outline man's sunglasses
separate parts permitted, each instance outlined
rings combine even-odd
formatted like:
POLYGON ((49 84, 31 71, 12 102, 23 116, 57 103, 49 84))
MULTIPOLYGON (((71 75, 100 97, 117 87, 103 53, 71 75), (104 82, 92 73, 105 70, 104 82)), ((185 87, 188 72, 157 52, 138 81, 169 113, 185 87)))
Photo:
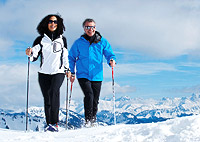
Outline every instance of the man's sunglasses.
POLYGON ((47 23, 52 24, 54 21, 54 24, 57 24, 58 23, 57 20, 49 20, 49 22, 47 23))
POLYGON ((84 28, 87 30, 94 29, 96 27, 94 26, 85 26, 84 28))

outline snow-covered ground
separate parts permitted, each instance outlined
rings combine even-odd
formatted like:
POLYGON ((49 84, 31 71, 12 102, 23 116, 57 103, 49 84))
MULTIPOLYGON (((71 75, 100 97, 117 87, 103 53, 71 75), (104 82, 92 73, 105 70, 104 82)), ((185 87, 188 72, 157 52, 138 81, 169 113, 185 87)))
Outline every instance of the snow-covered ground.
POLYGON ((113 126, 102 126, 90 128, 85 128, 74 130, 66 130, 62 129, 58 132, 32 132, 18 131, 12 130, 0 129, 0 142, 62 142, 66 141, 71 142, 200 142, 200 115, 193 115, 195 116, 190 116, 168 120, 164 122, 154 123, 142 124, 138 124, 130 125, 120 124, 113 126))

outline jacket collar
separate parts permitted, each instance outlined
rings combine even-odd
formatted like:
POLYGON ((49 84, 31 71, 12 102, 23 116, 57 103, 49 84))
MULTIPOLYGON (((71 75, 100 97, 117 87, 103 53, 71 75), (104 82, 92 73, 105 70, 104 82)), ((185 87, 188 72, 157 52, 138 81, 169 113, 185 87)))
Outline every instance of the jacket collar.
POLYGON ((88 41, 91 43, 89 44, 95 43, 99 43, 97 42, 101 41, 102 36, 101 35, 98 31, 95 31, 95 34, 91 37, 89 37, 86 33, 81 36, 82 37, 88 41))
MULTIPOLYGON (((48 35, 44 33, 44 37, 48 39, 49 40, 53 41, 48 35)), ((56 39, 53 40, 55 40, 62 37, 62 35, 59 36, 58 35, 56 39)))

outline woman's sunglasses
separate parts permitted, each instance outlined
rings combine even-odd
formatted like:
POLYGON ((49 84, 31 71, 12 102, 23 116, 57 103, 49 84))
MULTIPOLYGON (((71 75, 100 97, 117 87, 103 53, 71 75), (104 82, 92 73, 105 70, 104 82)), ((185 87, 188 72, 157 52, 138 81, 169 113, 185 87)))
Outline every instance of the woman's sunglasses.
POLYGON ((57 20, 49 20, 48 24, 52 24, 54 21, 54 24, 57 24, 58 23, 57 20))

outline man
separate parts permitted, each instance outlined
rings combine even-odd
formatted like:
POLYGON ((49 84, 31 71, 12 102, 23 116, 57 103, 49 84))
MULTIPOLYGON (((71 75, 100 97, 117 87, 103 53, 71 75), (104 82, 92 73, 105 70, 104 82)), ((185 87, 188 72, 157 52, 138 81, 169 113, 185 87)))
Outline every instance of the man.
POLYGON ((96 24, 94 20, 92 19, 86 19, 83 23, 83 27, 85 32, 80 38, 75 41, 71 48, 69 52, 69 60, 70 68, 72 75, 69 80, 73 83, 75 79, 75 66, 76 68, 76 75, 81 88, 84 94, 84 102, 85 118, 85 122, 86 126, 88 125, 92 125, 96 120, 96 116, 98 108, 99 99, 101 87, 103 79, 103 55, 104 55, 110 67, 114 67, 116 58, 112 50, 110 45, 106 39, 102 37, 100 33, 96 31, 96 24))

